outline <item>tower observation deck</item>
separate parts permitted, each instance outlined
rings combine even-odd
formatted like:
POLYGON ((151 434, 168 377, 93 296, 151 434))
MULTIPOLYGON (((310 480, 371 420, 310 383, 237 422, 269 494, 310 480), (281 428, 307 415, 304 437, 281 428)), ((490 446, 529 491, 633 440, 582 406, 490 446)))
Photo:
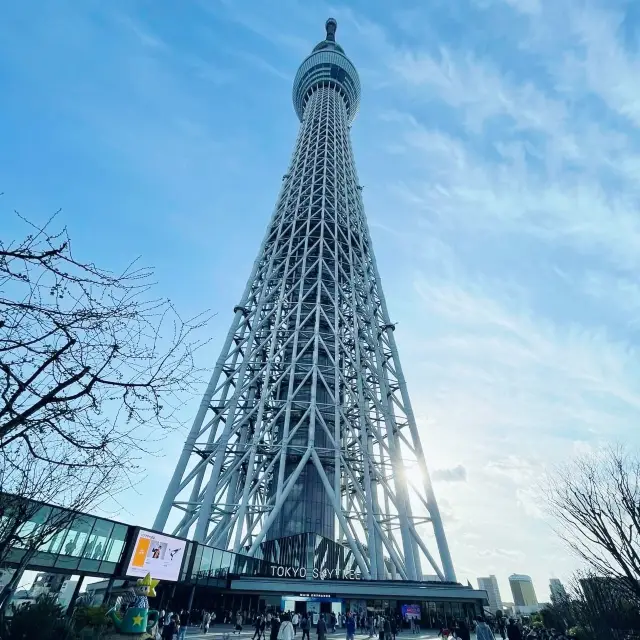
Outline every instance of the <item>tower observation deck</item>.
POLYGON ((349 131, 360 105, 360 81, 356 70, 335 38, 336 20, 326 21, 326 36, 300 65, 293 84, 293 104, 301 124, 293 155, 262 243, 217 362, 157 516, 154 527, 254 556, 264 542, 303 533, 314 533, 344 545, 351 552, 363 578, 422 580, 425 559, 442 580, 455 581, 454 569, 405 382, 367 226, 349 131))

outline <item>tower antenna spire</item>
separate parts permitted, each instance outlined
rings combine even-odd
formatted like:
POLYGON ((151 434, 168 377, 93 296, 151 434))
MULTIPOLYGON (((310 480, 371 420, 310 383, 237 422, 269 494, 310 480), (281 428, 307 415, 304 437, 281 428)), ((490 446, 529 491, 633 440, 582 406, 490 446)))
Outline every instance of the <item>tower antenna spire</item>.
POLYGON ((329 18, 326 22, 325 26, 326 30, 326 40, 331 42, 335 42, 335 34, 337 27, 337 21, 333 18, 329 18))

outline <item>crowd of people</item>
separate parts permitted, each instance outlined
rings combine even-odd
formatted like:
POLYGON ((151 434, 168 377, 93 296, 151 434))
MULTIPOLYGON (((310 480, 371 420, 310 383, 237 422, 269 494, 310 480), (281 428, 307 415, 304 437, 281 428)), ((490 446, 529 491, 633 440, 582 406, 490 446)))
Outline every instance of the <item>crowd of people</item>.
POLYGON ((493 619, 488 623, 484 621, 484 618, 479 618, 475 628, 477 640, 494 640, 498 635, 504 640, 571 640, 571 637, 563 632, 555 629, 546 629, 542 627, 529 626, 524 620, 512 618, 507 619, 503 617, 493 619))
MULTIPOLYGON (((189 626, 198 627, 204 635, 212 631, 217 619, 224 627, 222 640, 228 640, 229 636, 242 633, 246 625, 253 631, 252 640, 296 640, 300 632, 302 640, 311 640, 310 635, 313 626, 318 640, 324 640, 328 634, 334 634, 339 628, 346 634, 346 640, 354 640, 357 632, 376 640, 396 640, 396 636, 404 629, 413 635, 421 633, 420 620, 414 617, 403 618, 399 615, 362 613, 332 613, 311 614, 292 612, 277 612, 255 613, 249 611, 221 612, 202 610, 189 612, 184 610, 179 613, 162 610, 159 615, 158 634, 162 640, 184 640, 189 626)), ((469 640, 474 632, 477 640, 495 640, 500 637, 504 640, 572 640, 568 636, 558 630, 529 627, 521 620, 501 618, 487 620, 480 616, 471 621, 460 619, 447 624, 438 624, 439 631, 438 636, 444 639, 469 640)))

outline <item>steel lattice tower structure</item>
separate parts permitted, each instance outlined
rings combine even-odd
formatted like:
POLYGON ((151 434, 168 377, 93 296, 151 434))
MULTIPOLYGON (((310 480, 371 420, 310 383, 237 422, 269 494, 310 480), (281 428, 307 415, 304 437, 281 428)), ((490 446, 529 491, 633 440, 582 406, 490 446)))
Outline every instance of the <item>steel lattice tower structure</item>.
POLYGON ((293 101, 301 126, 288 172, 284 177, 277 204, 225 342, 156 519, 154 528, 164 530, 172 510, 180 515, 173 532, 212 545, 255 554, 262 541, 305 532, 314 532, 349 546, 364 578, 422 580, 422 558, 426 558, 442 579, 455 581, 455 574, 407 390, 371 244, 351 146, 350 127, 360 104, 360 81, 355 68, 335 40, 336 20, 327 20, 326 37, 301 64, 294 81, 293 101), (432 527, 441 563, 436 562, 422 535, 428 522, 432 527))

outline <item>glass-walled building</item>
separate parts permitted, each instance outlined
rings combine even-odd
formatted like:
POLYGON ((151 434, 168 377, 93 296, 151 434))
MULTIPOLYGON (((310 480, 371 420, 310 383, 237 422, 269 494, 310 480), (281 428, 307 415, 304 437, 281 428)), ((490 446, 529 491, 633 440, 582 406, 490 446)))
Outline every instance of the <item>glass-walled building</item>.
POLYGON ((267 610, 305 611, 312 614, 352 612, 361 616, 376 613, 415 617, 428 627, 460 617, 469 618, 481 611, 487 596, 486 592, 452 582, 415 582, 396 580, 363 580, 349 548, 315 533, 306 533, 263 542, 256 557, 235 553, 151 530, 0 493, 0 543, 4 532, 15 531, 12 546, 2 557, 4 567, 80 576, 79 587, 85 577, 101 577, 105 579, 100 589, 100 599, 108 602, 134 584, 136 579, 148 572, 161 581, 155 606, 170 605, 173 609, 214 610, 223 618, 229 612, 243 611, 248 616, 267 610))

